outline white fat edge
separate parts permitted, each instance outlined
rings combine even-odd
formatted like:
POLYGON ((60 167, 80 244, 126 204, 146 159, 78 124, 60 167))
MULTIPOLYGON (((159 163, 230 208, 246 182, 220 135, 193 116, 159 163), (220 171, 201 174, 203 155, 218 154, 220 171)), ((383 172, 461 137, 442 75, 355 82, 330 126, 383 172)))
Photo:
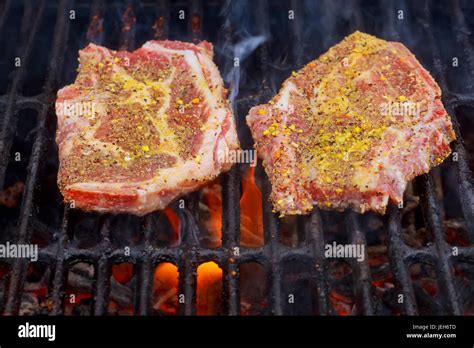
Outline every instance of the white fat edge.
MULTIPOLYGON (((184 53, 185 59, 190 67, 192 68, 196 75, 196 81, 193 82, 202 94, 203 93, 211 114, 207 122, 211 124, 215 122, 220 125, 220 134, 222 131, 222 125, 225 119, 227 112, 225 108, 218 106, 216 100, 221 99, 221 98, 214 95, 210 89, 203 72, 202 67, 196 55, 193 51, 185 51, 184 53)), ((217 141, 219 141, 218 137, 215 137, 212 132, 203 132, 204 136, 201 147, 205 149, 214 149, 217 141)), ((213 163, 213 151, 207 151, 204 153, 198 153, 202 158, 201 163, 209 161, 213 163)), ((210 59, 206 55, 205 59, 210 59)))
MULTIPOLYGON (((85 181, 83 182, 79 182, 67 185, 67 189, 74 189, 87 191, 94 192, 111 192, 115 191, 119 192, 124 193, 124 183, 105 183, 90 181, 85 181)), ((135 191, 137 190, 132 190, 135 191)))
POLYGON ((235 121, 233 113, 229 111, 229 128, 226 132, 224 136, 225 142, 226 147, 230 148, 231 147, 239 147, 239 140, 237 134, 235 121))
MULTIPOLYGON (((206 54, 204 55, 200 53, 198 55, 199 61, 205 66, 207 70, 211 72, 210 76, 213 85, 218 87, 211 93, 213 93, 215 100, 222 98, 223 93, 223 89, 224 83, 222 78, 217 67, 210 56, 206 54)), ((218 145, 219 150, 223 151, 231 145, 238 144, 238 138, 237 136, 235 119, 233 113, 229 104, 227 104, 227 100, 224 100, 225 106, 221 109, 224 109, 226 114, 228 113, 229 126, 229 130, 224 134, 225 143, 221 140, 218 145)), ((222 133, 222 126, 221 131, 222 133)))
POLYGON ((286 195, 280 198, 278 198, 283 200, 283 203, 280 205, 282 206, 289 207, 293 208, 296 207, 296 200, 294 195, 290 193, 291 194, 284 194, 286 195))
MULTIPOLYGON (((387 194, 382 194, 384 195, 371 196, 369 200, 369 204, 368 204, 367 208, 380 208, 385 207, 388 205, 389 195, 387 194)), ((354 202, 354 204, 357 204, 357 202, 354 202)))
MULTIPOLYGON (((289 109, 290 103, 290 98, 291 92, 295 92, 299 93, 298 89, 294 83, 290 81, 286 81, 283 88, 281 89, 278 100, 275 102, 274 107, 282 111, 286 111, 289 109)), ((283 120, 283 124, 286 124, 287 119, 286 115, 287 116, 285 112, 283 112, 282 115, 283 120)))
MULTIPOLYGON (((286 81, 282 89, 280 90, 279 97, 272 106, 282 111, 282 124, 286 125, 288 120, 286 111, 288 111, 290 104, 290 97, 292 92, 300 93, 295 84, 291 81, 286 81)), ((278 135, 275 140, 278 144, 279 148, 283 147, 286 154, 286 159, 291 159, 290 162, 294 162, 296 157, 295 150, 291 145, 284 143, 282 135, 278 135)), ((285 203, 294 205, 295 198, 293 194, 290 194, 284 198, 285 203)), ((291 182, 286 184, 291 187, 296 187, 296 182, 291 182)), ((289 167, 293 168, 291 165, 289 167)))
MULTIPOLYGON (((78 90, 80 94, 76 97, 72 99, 65 99, 61 102, 75 103, 80 102, 94 102, 96 109, 96 114, 100 115, 105 110, 101 102, 100 104, 101 96, 94 91, 86 93, 85 94, 83 89, 78 88, 75 81, 74 83, 63 88, 58 91, 58 96, 60 96, 68 89, 78 90)), ((62 111, 64 109, 60 108, 62 110, 57 114, 61 117, 61 121, 66 125, 75 124, 75 133, 78 133, 81 129, 90 125, 90 117, 81 115, 65 117, 62 111)), ((84 50, 80 50, 79 55, 79 74, 85 74, 82 70, 82 61, 96 60, 92 58, 97 57, 97 53, 91 52, 84 52, 84 50)), ((109 50, 91 43, 95 50, 107 57, 111 57, 109 50)), ((87 74, 87 77, 91 79, 93 87, 97 85, 99 78, 99 73, 87 74)))
POLYGON ((430 123, 429 126, 430 128, 433 133, 437 133, 436 136, 437 137, 436 141, 436 145, 441 145, 445 143, 449 143, 448 139, 447 138, 447 134, 443 131, 446 127, 445 123, 446 121, 445 119, 439 118, 430 123))
MULTIPOLYGON (((91 102, 91 100, 84 95, 80 95, 76 97, 69 99, 64 99, 59 102, 57 101, 55 105, 56 111, 55 109, 58 119, 59 125, 58 129, 61 131, 65 128, 70 126, 74 126, 71 133, 78 133, 84 128, 90 125, 91 117, 82 115, 66 115, 64 112, 64 103, 69 104, 84 102, 91 102), (57 105, 61 102, 61 106, 57 105)), ((69 87, 64 88, 70 88, 69 87)))
MULTIPOLYGON (((441 145, 444 141, 445 137, 445 133, 443 132, 445 119, 443 118, 437 118, 426 123, 420 122, 415 124, 411 126, 414 136, 411 138, 419 142, 425 139, 429 139, 436 135, 436 145, 441 145)), ((430 151, 423 151, 426 156, 424 163, 429 161, 430 151)), ((422 146, 421 150, 426 149, 430 150, 430 147, 427 148, 422 146)))
POLYGON ((372 160, 369 168, 364 167, 360 166, 358 168, 354 173, 352 179, 352 184, 356 185, 359 189, 362 192, 374 190, 376 183, 375 176, 372 172, 371 174, 371 170, 373 167, 372 160))
MULTIPOLYGON (((433 115, 434 107, 434 96, 432 96, 433 97, 431 101, 432 102, 428 102, 428 108, 427 112, 423 115, 422 116, 420 122, 426 121, 431 119, 432 115, 433 115)), ((431 97, 431 93, 430 95, 431 97)))
MULTIPOLYGON (((62 138, 58 144, 60 147, 60 155, 67 156, 75 145, 75 142, 79 134, 84 133, 90 126, 91 117, 80 115, 64 115, 63 108, 59 108, 57 112, 58 124, 58 130, 56 134, 56 141, 60 140, 57 135, 61 134, 62 138), (70 128, 67 132, 66 128, 70 128)), ((86 102, 91 100, 82 95, 72 99, 62 100, 69 103, 86 102)), ((96 109, 96 115, 99 115, 105 111, 102 104, 98 103, 96 109)))
POLYGON ((148 190, 144 189, 136 189, 136 192, 138 196, 137 200, 140 205, 138 208, 139 208, 139 210, 144 209, 148 200, 149 193, 148 190))

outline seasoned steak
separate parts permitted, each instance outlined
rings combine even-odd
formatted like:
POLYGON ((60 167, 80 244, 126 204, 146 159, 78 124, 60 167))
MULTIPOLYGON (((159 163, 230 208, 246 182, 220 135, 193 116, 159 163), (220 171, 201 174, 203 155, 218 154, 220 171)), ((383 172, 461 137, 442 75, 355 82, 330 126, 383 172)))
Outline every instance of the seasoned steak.
POLYGON ((394 202, 402 202, 407 181, 441 163, 450 153, 450 143, 455 137, 450 120, 440 100, 441 94, 439 86, 405 46, 396 42, 389 42, 356 31, 317 59, 308 64, 285 81, 280 91, 266 104, 253 107, 247 117, 259 156, 263 159, 266 172, 272 184, 271 198, 275 211, 284 214, 303 214, 309 212, 315 204, 321 208, 341 210, 349 207, 359 212, 370 210, 384 214, 389 198, 394 202))
POLYGON ((227 92, 216 66, 213 62, 213 47, 207 41, 197 44, 168 41, 149 41, 134 52, 116 51, 91 44, 79 52, 80 65, 75 83, 59 90, 56 105, 58 124, 56 139, 59 149, 60 165, 58 183, 65 200, 84 210, 133 213, 139 215, 163 208, 177 197, 196 189, 231 167, 218 153, 239 148, 233 115, 226 99, 227 92))

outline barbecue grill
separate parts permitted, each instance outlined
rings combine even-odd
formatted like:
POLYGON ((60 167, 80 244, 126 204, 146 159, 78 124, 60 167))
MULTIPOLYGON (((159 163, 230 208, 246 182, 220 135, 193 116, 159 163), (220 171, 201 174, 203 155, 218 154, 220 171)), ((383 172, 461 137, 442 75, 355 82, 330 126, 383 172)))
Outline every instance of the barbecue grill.
POLYGON ((213 261, 223 270, 221 315, 238 315, 242 313, 242 295, 246 280, 241 271, 242 264, 257 263, 262 269, 265 296, 259 315, 314 314, 324 315, 347 314, 453 314, 474 314, 474 195, 472 186, 473 148, 464 147, 462 138, 472 147, 468 131, 474 115, 474 5, 468 1, 312 1, 165 1, 31 1, 4 0, 0 7, 1 72, 0 91, 0 188, 7 189, 21 181, 16 207, 0 207, 2 235, 0 241, 21 244, 36 243, 40 245, 38 265, 33 265, 26 259, 7 259, 0 262, 0 311, 5 315, 22 314, 39 267, 47 285, 46 304, 34 313, 69 314, 71 269, 80 262, 91 265, 90 290, 86 303, 91 309, 80 314, 105 315, 118 287, 111 282, 112 266, 122 263, 132 264, 134 282, 130 294, 134 315, 153 315, 154 268, 162 262, 174 263, 180 272, 178 294, 184 295, 178 305, 178 315, 196 315, 197 267, 204 262, 213 261), (244 117, 251 106, 267 101, 277 90, 285 78, 355 30, 361 30, 380 37, 405 43, 438 82, 443 92, 443 103, 452 119, 457 139, 452 145, 453 154, 441 166, 418 178, 407 188, 404 207, 390 205, 386 215, 326 212, 316 209, 309 215, 298 217, 293 223, 297 236, 293 246, 282 242, 282 221, 273 213, 268 198, 271 187, 259 163, 256 173, 263 195, 264 245, 254 249, 240 244, 240 215, 241 179, 246 166, 240 164, 220 177, 222 192, 222 245, 216 248, 204 247, 200 240, 199 192, 187 195, 183 209, 174 204, 173 208, 180 220, 180 244, 172 246, 158 242, 158 230, 167 228, 161 212, 151 213, 143 218, 85 213, 63 204, 56 185, 58 162, 54 138, 56 123, 54 104, 57 89, 74 81, 78 50, 90 41, 114 49, 134 49, 151 39, 172 39, 195 42, 206 39, 214 44, 216 61, 229 89, 242 147, 250 149, 253 144, 244 117), (325 244, 334 240, 363 244, 368 252, 363 261, 327 259, 324 255, 325 244), (416 234, 415 242, 411 241, 409 231, 416 234))

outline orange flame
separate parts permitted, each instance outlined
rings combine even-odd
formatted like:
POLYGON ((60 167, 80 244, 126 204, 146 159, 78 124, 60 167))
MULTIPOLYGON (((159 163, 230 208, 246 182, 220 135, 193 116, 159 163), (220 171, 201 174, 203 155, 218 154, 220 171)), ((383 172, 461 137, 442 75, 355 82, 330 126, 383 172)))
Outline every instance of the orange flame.
POLYGON ((180 233, 180 220, 177 214, 170 208, 165 208, 163 211, 169 222, 173 231, 173 237, 171 242, 173 244, 179 241, 180 233))
POLYGON ((122 284, 124 284, 128 283, 131 279, 133 275, 133 264, 125 262, 121 263, 112 265, 112 275, 115 279, 117 281, 122 284))
POLYGON ((222 284, 222 277, 223 273, 221 268, 213 261, 201 264, 197 269, 197 306, 196 311, 197 315, 213 315, 218 314, 221 302, 222 284))
MULTIPOLYGON (((218 314, 221 302, 222 282, 222 269, 213 261, 201 264, 197 269, 197 298, 196 315, 209 315, 218 314)), ((178 307, 178 282, 179 276, 178 269, 173 263, 161 263, 156 267, 154 275, 154 309, 155 309, 167 314, 176 314, 178 307)))
POLYGON ((263 245, 263 225, 262 202, 262 194, 255 181, 254 172, 255 174, 255 167, 249 167, 244 176, 242 182, 242 195, 240 201, 240 220, 241 244, 246 247, 259 247, 263 245))
POLYGON ((178 290, 178 281, 179 277, 178 268, 174 264, 166 262, 158 265, 155 270, 154 277, 154 309, 158 310, 167 314, 177 314, 178 300, 177 296, 178 290))
POLYGON ((204 205, 206 207, 207 217, 203 222, 204 231, 203 232, 208 234, 209 241, 207 246, 212 248, 219 247, 222 243, 222 208, 221 187, 218 181, 214 181, 203 188, 201 201, 204 205))

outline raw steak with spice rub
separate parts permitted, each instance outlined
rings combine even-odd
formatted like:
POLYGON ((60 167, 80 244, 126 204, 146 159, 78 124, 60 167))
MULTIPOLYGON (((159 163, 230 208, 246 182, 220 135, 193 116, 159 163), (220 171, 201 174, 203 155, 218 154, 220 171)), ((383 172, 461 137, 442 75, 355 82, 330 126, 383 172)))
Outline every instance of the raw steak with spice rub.
POLYGON ((66 201, 73 201, 76 207, 86 210, 133 213, 139 215, 163 208, 177 197, 196 189, 230 168, 231 163, 225 163, 219 153, 239 148, 233 115, 226 99, 227 92, 213 59, 213 46, 206 41, 196 45, 190 43, 167 41, 149 41, 134 52, 115 51, 92 44, 80 51, 78 75, 74 84, 65 87, 58 92, 56 111, 58 118, 58 128, 56 139, 59 146, 60 165, 58 183, 66 201))
POLYGON ((285 81, 279 93, 267 104, 256 106, 250 110, 247 121, 255 141, 255 146, 263 162, 272 186, 271 198, 275 211, 285 214, 302 214, 311 211, 314 204, 326 209, 342 210, 348 207, 360 212, 369 210, 384 213, 390 197, 393 202, 401 202, 407 182, 416 176, 429 171, 431 167, 440 164, 450 153, 450 143, 455 137, 450 119, 442 105, 440 88, 409 50, 401 43, 385 41, 363 33, 355 32, 285 81))

